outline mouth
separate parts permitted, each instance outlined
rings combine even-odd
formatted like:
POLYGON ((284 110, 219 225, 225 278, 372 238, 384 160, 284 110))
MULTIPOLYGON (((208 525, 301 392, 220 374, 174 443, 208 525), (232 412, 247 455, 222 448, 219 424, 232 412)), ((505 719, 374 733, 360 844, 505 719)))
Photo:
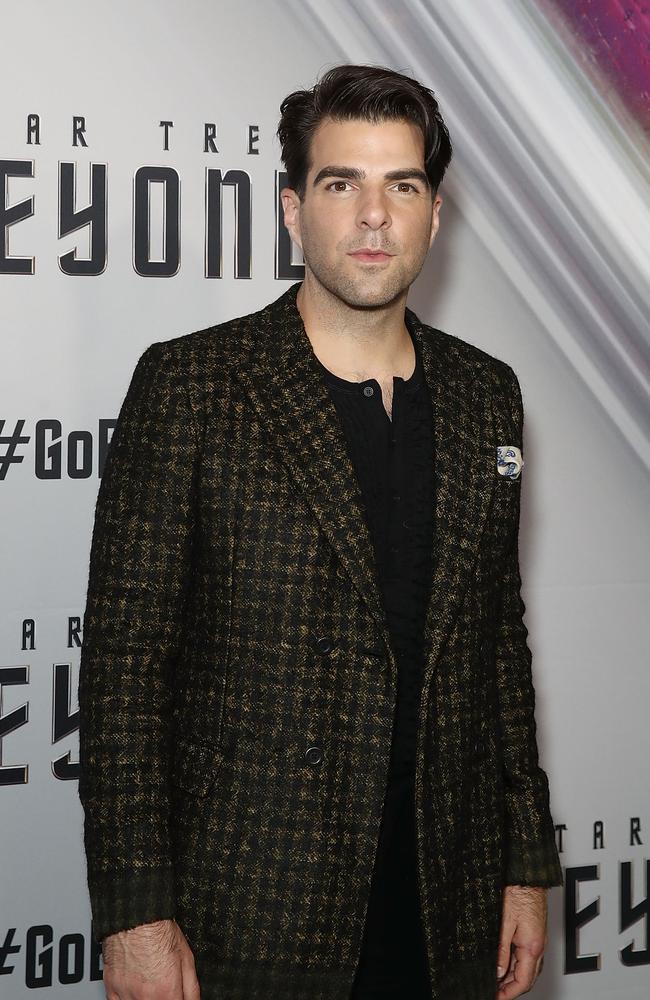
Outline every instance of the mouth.
POLYGON ((371 263, 375 264, 387 261, 391 259, 392 255, 383 251, 377 251, 366 249, 362 249, 348 254, 355 259, 365 263, 371 263))

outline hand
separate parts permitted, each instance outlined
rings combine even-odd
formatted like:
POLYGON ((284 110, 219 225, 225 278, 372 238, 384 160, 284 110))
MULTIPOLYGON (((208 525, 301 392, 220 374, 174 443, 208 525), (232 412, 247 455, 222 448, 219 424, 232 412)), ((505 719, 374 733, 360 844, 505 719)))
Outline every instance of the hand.
POLYGON ((530 991, 542 968, 544 951, 547 943, 547 888, 541 887, 509 886, 504 888, 501 930, 497 962, 497 976, 499 983, 496 994, 497 1000, 510 1000, 530 991))
POLYGON ((180 927, 171 919, 145 924, 107 936, 102 942, 102 951, 104 963, 104 984, 107 1000, 200 1000, 200 990, 195 968, 194 956, 180 927))

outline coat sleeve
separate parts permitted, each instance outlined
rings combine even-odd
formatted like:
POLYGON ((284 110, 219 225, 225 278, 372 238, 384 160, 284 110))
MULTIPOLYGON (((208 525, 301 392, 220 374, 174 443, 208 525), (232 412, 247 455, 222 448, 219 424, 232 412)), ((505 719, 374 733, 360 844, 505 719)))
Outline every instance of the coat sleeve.
MULTIPOLYGON (((496 634, 496 663, 506 798, 506 884, 545 886, 563 885, 563 877, 550 810, 548 778, 539 765, 534 712, 535 698, 531 669, 532 655, 527 643, 528 631, 523 619, 526 608, 522 598, 518 548, 521 481, 525 475, 525 470, 518 480, 507 485, 514 490, 515 516, 512 540, 505 561, 496 634)), ((503 389, 514 440, 505 442, 515 444, 523 452, 523 406, 519 382, 513 370, 507 365, 503 389)))
POLYGON ((178 645, 188 582, 193 532, 193 497, 197 447, 186 383, 173 366, 167 345, 156 342, 143 353, 135 369, 115 427, 98 494, 92 540, 79 679, 80 778, 79 795, 84 811, 84 839, 94 938, 174 915, 174 886, 169 827, 170 799, 168 780, 172 709, 172 673, 178 645))

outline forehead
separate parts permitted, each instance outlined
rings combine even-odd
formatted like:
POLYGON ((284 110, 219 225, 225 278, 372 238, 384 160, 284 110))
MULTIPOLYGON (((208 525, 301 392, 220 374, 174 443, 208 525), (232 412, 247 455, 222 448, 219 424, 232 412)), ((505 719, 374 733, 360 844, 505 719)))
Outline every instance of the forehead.
POLYGON ((340 121, 327 118, 320 124, 313 135, 310 147, 310 173, 327 164, 334 163, 341 165, 388 170, 411 166, 424 168, 424 141, 420 128, 410 121, 391 121, 369 122, 357 119, 340 121))

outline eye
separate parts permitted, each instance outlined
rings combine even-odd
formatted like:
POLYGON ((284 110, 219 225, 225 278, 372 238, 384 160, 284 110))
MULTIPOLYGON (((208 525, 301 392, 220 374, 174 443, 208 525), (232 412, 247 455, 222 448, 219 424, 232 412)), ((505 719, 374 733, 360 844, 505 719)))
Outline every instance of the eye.
POLYGON ((417 193, 419 189, 413 184, 409 182, 401 181, 403 182, 398 182, 397 187, 402 189, 400 193, 408 193, 411 191, 417 193), (407 188, 409 190, 403 190, 407 188))
POLYGON ((342 187, 336 187, 341 185, 344 187, 349 185, 348 181, 340 180, 336 180, 326 185, 326 190, 332 190, 337 188, 340 193, 342 189, 342 187))

